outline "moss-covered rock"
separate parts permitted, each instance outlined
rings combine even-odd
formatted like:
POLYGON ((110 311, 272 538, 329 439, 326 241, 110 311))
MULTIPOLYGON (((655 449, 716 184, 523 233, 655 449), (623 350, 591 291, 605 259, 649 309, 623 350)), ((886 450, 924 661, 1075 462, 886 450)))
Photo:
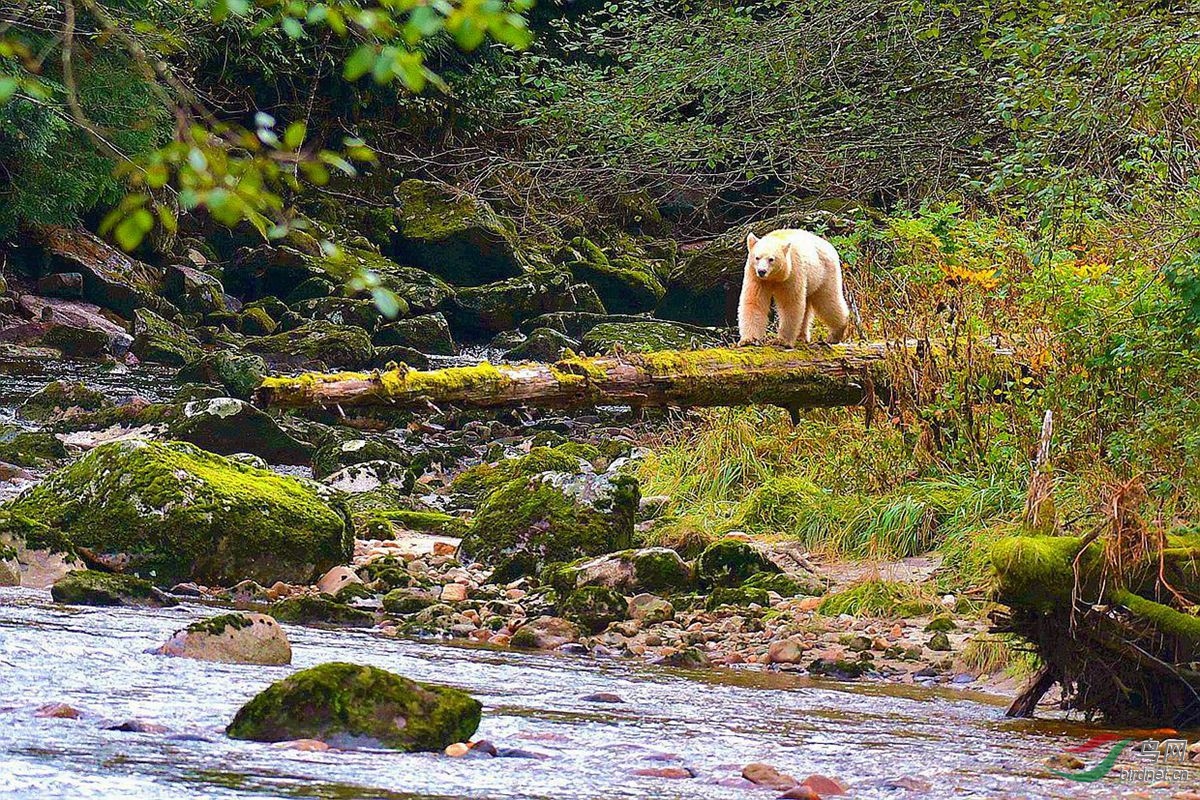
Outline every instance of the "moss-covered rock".
POLYGON ((219 279, 196 268, 184 265, 168 265, 164 270, 166 297, 183 312, 206 314, 227 310, 224 288, 219 279))
POLYGON ((567 444, 555 447, 534 447, 527 454, 469 468, 456 476, 452 484, 454 493, 475 499, 481 498, 489 492, 518 477, 529 476, 551 471, 564 472, 576 474, 582 471, 581 461, 587 461, 599 457, 599 450, 589 445, 567 444))
POLYGON ((248 351, 262 355, 269 362, 303 365, 323 364, 330 367, 362 367, 371 362, 373 350, 368 333, 359 327, 338 325, 324 320, 310 322, 291 330, 269 336, 248 339, 245 346, 248 351))
POLYGON ((750 543, 734 539, 723 539, 707 547, 699 558, 697 564, 697 575, 702 587, 738 587, 758 573, 781 573, 780 568, 772 562, 750 543))
POLYGON ((150 582, 131 575, 117 574, 88 570, 71 571, 51 586, 51 596, 56 602, 75 605, 110 606, 174 606, 177 602, 156 589, 150 582))
POLYGON ((317 739, 339 748, 382 747, 408 752, 444 750, 449 744, 469 740, 479 726, 482 705, 461 690, 413 681, 374 667, 334 662, 303 670, 268 687, 239 710, 225 732, 232 738, 271 742, 301 739, 317 739))
POLYGON ((310 625, 325 625, 339 627, 372 627, 375 622, 375 616, 369 612, 352 607, 330 595, 300 595, 277 602, 271 606, 271 614, 280 621, 310 625))
POLYGON ((337 291, 337 287, 327 278, 315 275, 301 281, 284 299, 289 306, 309 300, 333 296, 337 291))
POLYGON ((743 587, 750 588, 757 588, 776 593, 783 597, 792 597, 801 595, 816 596, 823 595, 827 587, 824 582, 814 576, 797 576, 766 572, 760 572, 752 576, 743 583, 743 587))
POLYGON ((453 356, 458 350, 452 337, 449 324, 444 315, 440 313, 425 314, 385 324, 376 331, 373 342, 378 346, 401 346, 411 348, 425 354, 453 356))
POLYGON ((550 565, 543 574, 543 581, 564 594, 585 586, 601 586, 632 595, 640 593, 667 594, 690 591, 695 584, 692 568, 673 550, 663 547, 655 547, 622 551, 560 565, 550 565))
MULTIPOLYGON (((341 297, 327 297, 303 301, 295 304, 294 308, 303 318, 327 321, 337 325, 358 327, 373 335, 385 318, 373 300, 341 297)), ((407 303, 399 298, 399 317, 408 314, 407 303)))
POLYGON ((387 593, 382 600, 383 610, 390 614, 401 615, 414 614, 437 603, 437 598, 431 593, 421 590, 405 588, 397 588, 387 593))
POLYGON ((477 285, 520 275, 526 264, 518 252, 514 225, 494 212, 485 202, 446 185, 413 179, 402 182, 395 190, 396 210, 396 230, 389 253, 397 260, 416 265, 461 286, 477 285))
POLYGON ((464 560, 477 561, 494 568, 493 580, 504 582, 523 575, 537 575, 547 564, 627 549, 631 546, 639 495, 637 479, 627 476, 584 476, 575 478, 559 473, 546 473, 532 478, 516 478, 488 495, 476 511, 470 529, 461 542, 460 551, 464 560))
POLYGON ((208 400, 193 401, 184 404, 179 415, 169 425, 170 436, 175 439, 192 443, 210 452, 226 455, 241 453, 252 453, 273 464, 308 465, 313 448, 284 432, 272 417, 242 400, 225 397, 208 400))
POLYGON ((0 462, 26 467, 44 467, 52 462, 66 458, 67 452, 64 444, 53 433, 46 431, 31 431, 8 425, 0 425, 0 462))
POLYGON ((29 547, 71 551, 75 548, 128 559, 128 570, 166 585, 189 580, 226 586, 248 577, 268 585, 276 581, 306 582, 335 565, 348 562, 352 553, 352 536, 345 508, 321 485, 240 464, 185 443, 126 440, 99 445, 74 464, 60 470, 0 509, 0 531, 24 540, 29 547))
POLYGON ((750 586, 734 587, 717 587, 713 589, 705 605, 710 611, 726 605, 743 606, 757 605, 764 608, 770 607, 770 600, 767 590, 750 586))
POLYGON ((83 411, 95 411, 112 406, 113 402, 100 391, 91 389, 79 382, 53 381, 30 395, 17 409, 17 416, 31 422, 45 423, 54 421, 74 408, 83 411))
POLYGON ((455 328, 470 336, 487 338, 499 332, 515 328, 523 320, 556 311, 582 311, 602 314, 605 310, 593 291, 584 284, 573 284, 569 274, 562 272, 536 272, 498 282, 459 290, 453 304, 450 319, 455 328))
POLYGON ((714 347, 721 345, 721 338, 714 332, 701 333, 694 326, 681 326, 669 322, 648 320, 637 322, 620 322, 602 323, 591 328, 583 337, 583 347, 587 353, 602 354, 620 350, 628 352, 653 352, 669 350, 690 350, 714 347))
POLYGON ((67 358, 90 359, 99 357, 113 350, 113 339, 107 332, 93 328, 64 324, 51 323, 46 325, 43 334, 33 343, 59 350, 67 358))
POLYGON ((130 349, 141 360, 171 365, 182 366, 191 361, 198 359, 202 353, 199 342, 182 328, 150 310, 142 308, 135 312, 133 324, 133 342, 130 349))
POLYGON ((248 306, 238 313, 236 319, 236 327, 239 332, 249 336, 267 336, 275 332, 279 324, 266 309, 260 306, 248 306))
POLYGON ((562 605, 562 613, 565 618, 577 624, 585 630, 593 634, 602 632, 609 624, 627 619, 628 615, 628 603, 620 593, 603 586, 584 586, 571 593, 562 605))
POLYGON ((611 257, 589 239, 577 236, 560 255, 577 280, 592 285, 606 308, 616 313, 634 313, 653 310, 665 291, 652 262, 627 253, 617 253, 611 257))
POLYGON ((175 632, 169 640, 151 652, 160 655, 226 663, 281 665, 291 663, 292 651, 285 633, 272 617, 255 613, 229 613, 201 620, 175 632))
POLYGON ((180 370, 176 380, 217 384, 225 387, 231 396, 247 400, 268 373, 267 365, 261 356, 229 351, 220 351, 204 355, 190 362, 180 370))
POLYGON ((461 538, 468 530, 468 522, 462 518, 440 512, 397 509, 375 512, 386 519, 403 529, 450 537, 461 538))
POLYGON ((353 438, 343 439, 339 437, 321 444, 313 453, 311 462, 314 478, 326 478, 349 466, 368 462, 383 461, 404 466, 409 462, 411 455, 401 447, 380 437, 353 438))
POLYGON ((551 328, 536 328, 522 342, 504 353, 504 358, 511 361, 539 361, 553 363, 561 358, 565 350, 574 350, 580 348, 580 343, 551 328))

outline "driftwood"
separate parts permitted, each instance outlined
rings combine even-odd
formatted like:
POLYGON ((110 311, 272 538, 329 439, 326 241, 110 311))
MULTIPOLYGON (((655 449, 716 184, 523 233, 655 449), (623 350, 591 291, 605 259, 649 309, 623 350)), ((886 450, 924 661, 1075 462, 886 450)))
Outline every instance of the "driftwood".
MULTIPOLYGON (((603 405, 626 405, 636 407, 691 407, 766 404, 791 409, 859 405, 871 394, 887 397, 890 357, 936 357, 945 351, 941 346, 912 341, 897 343, 859 343, 814 346, 791 350, 755 347, 566 358, 555 363, 489 364, 424 371, 399 368, 365 373, 316 373, 265 379, 255 395, 261 405, 298 408, 370 407, 399 408, 446 404, 467 408, 486 408, 521 405, 551 408, 576 408, 603 405)), ((1004 359, 1009 353, 993 346, 990 351, 1004 359)))

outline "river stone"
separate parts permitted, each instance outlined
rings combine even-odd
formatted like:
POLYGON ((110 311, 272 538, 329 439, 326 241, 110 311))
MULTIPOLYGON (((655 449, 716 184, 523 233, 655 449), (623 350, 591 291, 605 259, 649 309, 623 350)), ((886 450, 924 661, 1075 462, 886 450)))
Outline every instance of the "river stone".
POLYGON ((364 583, 351 568, 343 565, 339 565, 332 568, 321 577, 316 584, 318 591, 324 594, 335 595, 344 587, 354 584, 360 584, 364 583))
POLYGON ((664 321, 648 320, 636 322, 606 322, 591 328, 584 336, 582 342, 584 351, 591 354, 611 353, 618 350, 628 352, 654 352, 670 350, 692 350, 720 346, 723 340, 714 332, 704 332, 692 326, 683 326, 664 321))
POLYGON ((193 267, 176 264, 164 267, 165 288, 167 297, 184 312, 205 314, 228 310, 223 286, 217 278, 193 267))
POLYGON ((83 274, 77 272, 53 273, 42 277, 36 282, 36 290, 39 295, 68 299, 78 299, 83 297, 83 274))
POLYGON ((269 371, 262 356, 226 351, 220 351, 204 355, 190 362, 180 370, 175 379, 182 382, 187 381, 218 384, 224 387, 231 395, 240 399, 248 399, 269 371))
POLYGON ((656 547, 622 551, 582 560, 558 567, 551 566, 542 577, 544 582, 554 586, 559 592, 567 593, 582 586, 602 586, 628 594, 685 592, 693 587, 692 568, 672 548, 656 547))
POLYGON ((298 365, 309 365, 322 364, 332 367, 358 368, 366 365, 372 360, 373 350, 368 333, 357 326, 339 325, 323 320, 314 320, 291 330, 267 336, 247 338, 245 349, 263 356, 268 361, 298 365))
POLYGON ((272 615, 279 620, 292 623, 324 625, 336 627, 369 627, 374 625, 376 619, 372 613, 351 606, 327 595, 299 595, 278 602, 271 606, 272 615))
POLYGON ((233 398, 225 397, 188 402, 183 406, 181 414, 170 423, 169 432, 172 438, 192 443, 210 452, 225 455, 246 452, 262 457, 269 463, 293 465, 309 465, 313 448, 297 440, 281 429, 273 417, 244 401, 233 398))
POLYGON ((452 306, 451 321, 455 329, 470 336, 489 338, 496 333, 515 328, 522 320, 556 311, 586 311, 603 313, 603 307, 589 286, 572 284, 569 273, 537 272, 486 285, 460 289, 452 306))
POLYGON ((0 424, 0 461, 10 464, 25 467, 45 467, 51 462, 66 458, 68 454, 63 442, 50 431, 33 431, 15 426, 0 424))
POLYGON ((510 642, 512 647, 522 649, 552 650, 567 644, 579 641, 580 629, 573 623, 563 618, 550 616, 540 616, 523 625, 514 633, 510 642))
POLYGON ((425 354, 452 356, 457 352, 448 323, 444 315, 440 313, 426 314, 396 321, 383 326, 375 333, 374 342, 376 346, 401 346, 413 349, 425 354))
MULTIPOLYGON (((402 448, 383 437, 357 438, 344 439, 335 434, 313 452, 311 462, 314 477, 324 479, 348 466, 380 461, 403 466, 410 460, 410 455, 402 448)), ((387 470, 380 474, 381 478, 387 470)))
POLYGON ((110 606, 173 606, 178 602, 157 589, 149 582, 131 575, 114 574, 92 570, 71 571, 55 582, 51 589, 51 596, 56 602, 75 605, 110 606))
POLYGON ((620 593, 602 586, 584 586, 571 593, 562 606, 562 613, 565 618, 577 624, 583 629, 593 634, 602 632, 609 624, 627 619, 628 615, 628 603, 620 593))
POLYGON ((339 491, 356 494, 369 492, 384 486, 395 486, 405 493, 411 490, 414 480, 413 475, 407 466, 386 460, 374 460, 349 465, 323 479, 326 484, 339 491))
POLYGON ((522 576, 539 574, 549 563, 576 559, 626 549, 631 545, 639 494, 637 479, 623 475, 594 475, 572 476, 565 473, 545 473, 527 478, 516 478, 489 494, 480 504, 459 549, 463 560, 478 562, 493 568, 492 582, 507 582, 522 576))
POLYGON ((697 575, 702 587, 738 587, 754 575, 761 573, 781 573, 780 568, 771 561, 750 543, 728 538, 714 543, 703 551, 697 563, 697 575))
POLYGON ((524 341, 504 353, 504 359, 512 361, 527 361, 556 362, 561 358, 564 351, 568 349, 575 350, 579 349, 580 343, 551 328, 537 328, 532 331, 524 341))
POLYGON ((164 644, 150 651, 154 654, 217 662, 272 665, 290 664, 292 656, 291 648, 283 630, 272 617, 257 613, 231 613, 210 618, 193 623, 178 631, 164 644))
POLYGON ((201 354, 199 342, 182 328, 148 309, 138 309, 134 314, 133 330, 134 338, 130 349, 140 360, 180 366, 198 358, 201 354))
POLYGON ((21 571, 19 562, 17 561, 15 551, 7 551, 0 547, 0 587, 12 587, 21 585, 21 571))
POLYGON ((619 252, 609 255, 586 237, 575 237, 560 255, 577 280, 587 283, 595 288, 606 308, 617 313, 633 313, 653 310, 665 291, 650 260, 619 252))
POLYGON ((632 597, 629 601, 628 609, 629 617, 642 623, 646 626, 658 624, 674 618, 675 610, 672 604, 663 598, 647 593, 643 593, 632 597))
POLYGON ((441 751, 454 742, 468 741, 479 727, 482 705, 460 689, 416 682, 375 667, 333 662, 303 670, 268 687, 240 709, 225 731, 231 738, 270 742, 316 739, 338 748, 387 748, 406 752, 441 751))
POLYGON ((26 542, 27 547, 86 553, 123 563, 127 571, 150 577, 163 586, 189 580, 227 586, 247 577, 267 585, 280 581, 305 584, 334 565, 348 562, 352 554, 352 531, 346 510, 331 491, 319 484, 243 465, 185 443, 129 439, 100 444, 75 463, 59 470, 0 509, 0 534, 26 542))
POLYGON ((85 411, 96 411, 113 405, 112 401, 99 391, 93 390, 78 382, 53 381, 29 396, 17 409, 17 416, 31 422, 45 423, 55 421, 74 409, 85 411))

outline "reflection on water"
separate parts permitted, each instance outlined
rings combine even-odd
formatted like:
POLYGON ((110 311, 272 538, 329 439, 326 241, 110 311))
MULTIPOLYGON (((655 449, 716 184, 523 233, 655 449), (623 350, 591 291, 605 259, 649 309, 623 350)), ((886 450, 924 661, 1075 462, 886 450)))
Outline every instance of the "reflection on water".
POLYGON ((54 380, 77 381, 102 392, 117 402, 122 402, 135 395, 156 402, 171 400, 177 388, 171 380, 177 370, 159 365, 139 365, 131 368, 120 364, 104 364, 97 361, 0 359, 0 422, 12 422, 14 409, 31 394, 54 380))
POLYGON ((762 760, 799 777, 821 772, 851 783, 856 797, 1108 797, 1132 787, 1115 783, 1075 784, 1048 776, 1041 764, 1046 757, 1096 732, 1064 724, 1006 721, 1001 706, 979 697, 915 689, 811 683, 785 675, 724 671, 684 674, 636 664, 465 648, 380 638, 366 632, 324 631, 287 626, 296 661, 288 668, 222 665, 143 654, 204 609, 133 610, 67 609, 50 604, 46 593, 0 589, 0 794, 23 798, 172 798, 281 797, 366 798, 773 798, 767 790, 746 787, 737 776, 745 763, 762 760), (485 704, 480 737, 547 755, 544 759, 459 760, 431 754, 409 755, 384 752, 311 753, 224 739, 221 730, 239 706, 267 684, 299 668, 336 659, 373 664, 419 680, 443 682, 467 689, 485 704), (65 702, 85 712, 81 720, 35 718, 34 710, 48 702, 65 702), (633 775, 636 768, 690 766, 698 777, 681 781, 633 775), (132 719, 165 725, 169 733, 122 733, 104 728, 132 719), (884 788, 883 779, 904 777, 929 783, 927 794, 884 788), (580 700, 589 692, 620 694, 622 705, 593 705, 580 700))

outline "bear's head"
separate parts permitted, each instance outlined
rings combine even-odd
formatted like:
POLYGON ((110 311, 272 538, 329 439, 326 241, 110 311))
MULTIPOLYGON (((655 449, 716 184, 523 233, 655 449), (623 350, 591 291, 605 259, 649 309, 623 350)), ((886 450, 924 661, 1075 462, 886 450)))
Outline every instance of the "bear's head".
POLYGON ((760 238, 753 233, 747 235, 748 265, 760 280, 775 281, 786 281, 791 274, 790 241, 770 234, 760 238))

